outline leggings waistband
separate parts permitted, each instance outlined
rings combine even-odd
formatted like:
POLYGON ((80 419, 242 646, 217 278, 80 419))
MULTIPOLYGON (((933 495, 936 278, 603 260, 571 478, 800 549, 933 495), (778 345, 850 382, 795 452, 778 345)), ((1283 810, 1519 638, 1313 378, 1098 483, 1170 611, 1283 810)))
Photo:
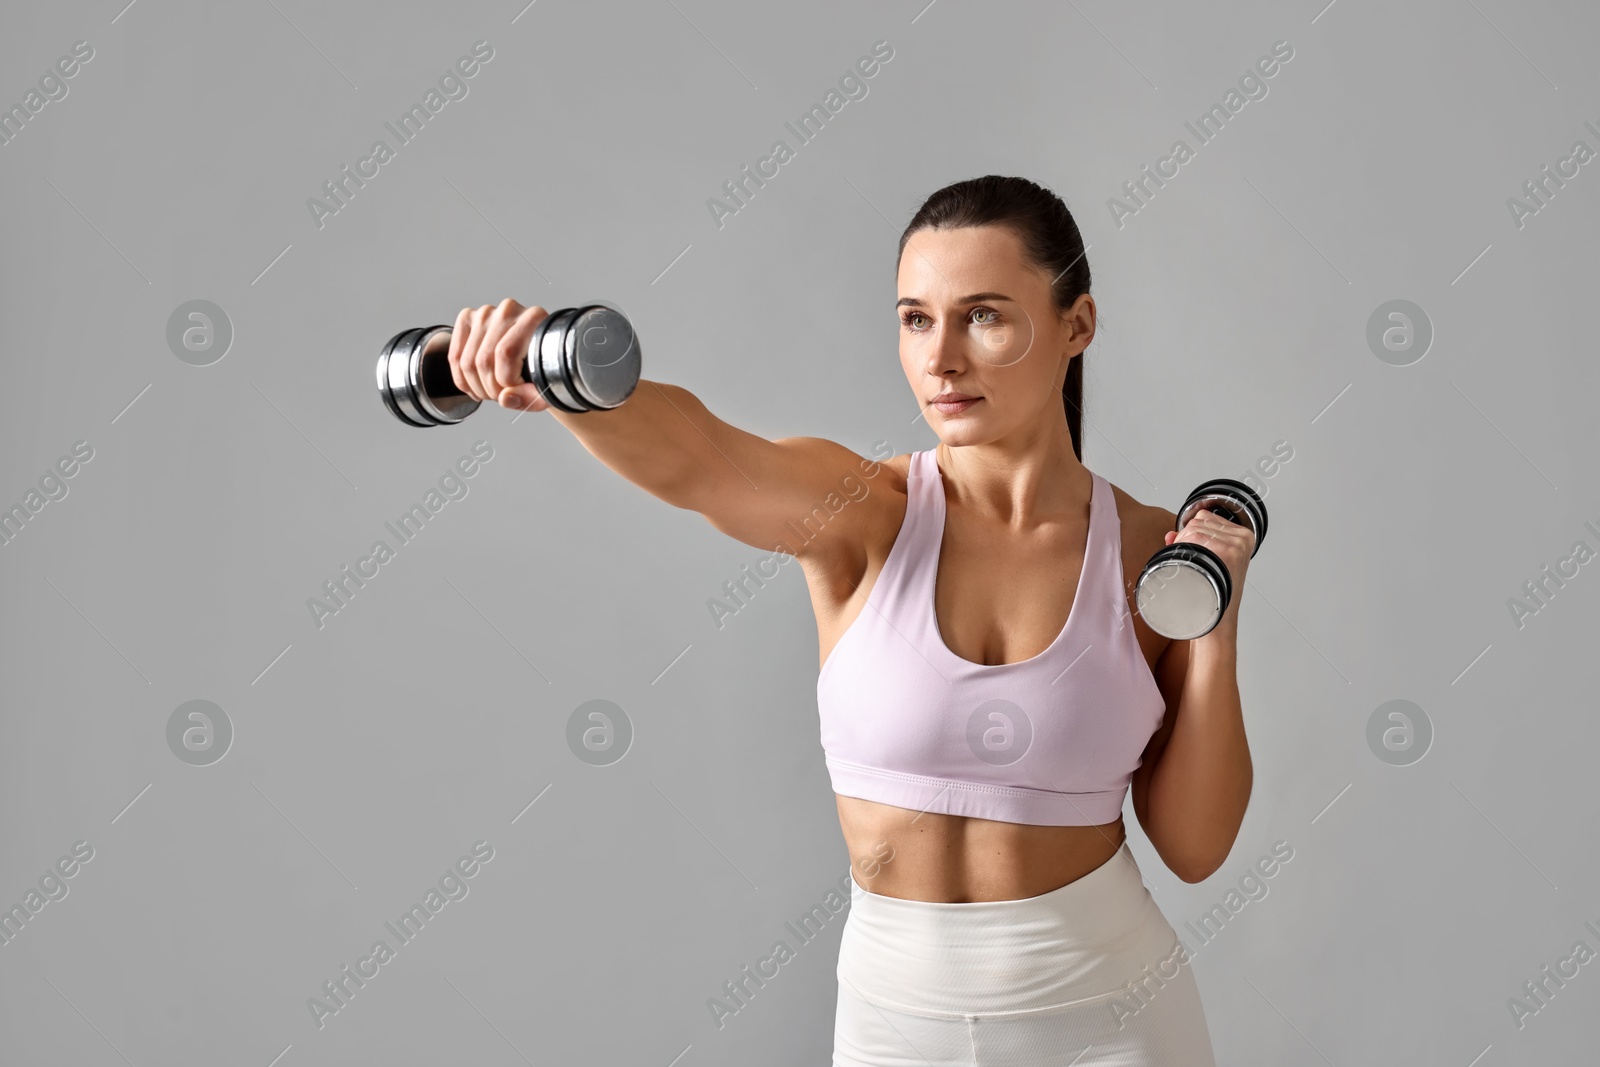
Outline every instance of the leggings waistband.
POLYGON ((1126 840, 1108 861, 1076 880, 1042 895, 1010 900, 955 903, 917 901, 871 893, 852 880, 852 904, 841 938, 837 978, 865 1001, 915 1014, 956 1016, 1028 1014, 1126 994, 1130 983, 1152 974, 1173 977, 1186 952, 1149 893, 1126 840))

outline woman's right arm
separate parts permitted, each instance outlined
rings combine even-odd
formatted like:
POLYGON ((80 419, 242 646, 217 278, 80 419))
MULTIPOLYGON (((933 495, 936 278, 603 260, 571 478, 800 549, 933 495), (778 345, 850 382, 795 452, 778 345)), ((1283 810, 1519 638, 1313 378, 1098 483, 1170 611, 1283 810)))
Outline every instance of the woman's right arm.
POLYGON ((864 497, 866 482, 879 473, 878 464, 833 441, 809 436, 768 440, 740 429, 713 415, 698 398, 681 386, 641 379, 628 399, 618 407, 576 414, 548 406, 533 385, 521 381, 520 367, 534 328, 548 313, 507 300, 496 306, 462 309, 452 334, 450 362, 456 386, 476 398, 493 400, 511 409, 547 410, 597 459, 624 478, 671 505, 700 513, 717 529, 748 545, 802 557, 838 553, 855 558, 865 518, 862 508, 845 506, 864 497))
POLYGON ((871 478, 878 473, 876 463, 833 441, 814 437, 791 437, 769 440, 734 426, 712 414, 694 394, 678 385, 644 380, 618 409, 577 414, 550 411, 602 464, 671 505, 700 513, 717 529, 743 543, 766 550, 780 550, 801 558, 843 549, 846 542, 859 539, 863 509, 844 505, 861 499, 871 478))

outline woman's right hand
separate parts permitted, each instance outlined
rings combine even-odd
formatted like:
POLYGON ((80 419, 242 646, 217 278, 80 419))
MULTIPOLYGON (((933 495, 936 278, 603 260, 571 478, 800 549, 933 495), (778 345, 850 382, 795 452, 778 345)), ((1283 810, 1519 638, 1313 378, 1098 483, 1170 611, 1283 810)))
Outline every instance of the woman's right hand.
POLYGON ((476 400, 492 400, 509 409, 541 411, 549 407, 535 385, 522 379, 521 369, 535 329, 549 313, 538 305, 525 307, 509 297, 497 305, 464 308, 459 312, 452 331, 448 357, 452 378, 457 388, 476 400))

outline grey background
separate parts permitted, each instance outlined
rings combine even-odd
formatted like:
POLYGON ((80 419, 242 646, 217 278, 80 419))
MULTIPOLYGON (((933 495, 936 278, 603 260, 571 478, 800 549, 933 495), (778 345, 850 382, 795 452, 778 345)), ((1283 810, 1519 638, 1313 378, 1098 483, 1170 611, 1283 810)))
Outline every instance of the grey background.
POLYGON ((372 361, 391 333, 507 297, 552 308, 609 299, 636 322, 649 378, 686 385, 718 415, 756 434, 829 436, 865 454, 881 439, 897 453, 934 445, 895 358, 894 242, 921 199, 945 183, 986 173, 1028 175, 1066 198, 1089 244, 1102 328, 1088 352, 1086 463, 1142 500, 1174 509, 1202 478, 1241 475, 1282 440, 1295 454, 1268 482, 1272 524, 1242 605, 1240 683, 1257 776, 1235 851, 1211 880, 1188 886, 1166 871, 1126 809, 1133 850, 1160 907, 1183 934, 1282 840, 1295 854, 1194 958, 1220 1064, 1507 1064, 1592 1061, 1600 963, 1590 962, 1520 1028, 1506 1002, 1600 926, 1594 787, 1600 565, 1588 564, 1520 627, 1507 602, 1600 525, 1593 405, 1598 168, 1592 162, 1519 228, 1506 202, 1600 124, 1594 6, 1546 2, 1229 4, 717 3, 211 4, 6 5, 0 104, 16 104, 79 39, 95 54, 0 153, 6 389, 0 404, 0 501, 9 509, 80 439, 94 455, 0 553, 0 905, 16 904, 78 840, 95 854, 0 952, 0 1060, 7 1064, 826 1064, 842 912, 721 1029, 706 1004, 847 873, 815 720, 816 630, 794 565, 718 630, 706 602, 762 555, 611 475, 553 421, 486 407, 462 425, 422 432, 398 424, 373 395, 372 361), (480 839, 495 849, 468 888, 319 1030, 306 1005, 480 839), (428 527, 319 630, 305 604, 482 439, 495 453, 428 527), (895 50, 867 87, 720 229, 705 202, 759 157, 879 39, 895 50), (480 39, 495 53, 417 137, 319 228, 306 205, 480 39), (1106 205, 1281 39, 1295 54, 1211 143, 1120 228, 1106 205), (592 767, 567 746, 568 717, 589 699, 615 701, 635 730, 625 758, 592 767), (1435 332, 1424 359, 1393 367, 1367 346, 1368 317, 1394 298, 1419 304, 1435 332), (222 761, 195 767, 167 747, 173 709, 199 698, 223 707, 235 734, 222 761), (180 361, 165 340, 173 310, 203 298, 227 313, 232 347, 208 367, 180 361), (1425 759, 1394 767, 1368 746, 1368 719, 1395 698, 1419 705, 1435 733, 1425 759))

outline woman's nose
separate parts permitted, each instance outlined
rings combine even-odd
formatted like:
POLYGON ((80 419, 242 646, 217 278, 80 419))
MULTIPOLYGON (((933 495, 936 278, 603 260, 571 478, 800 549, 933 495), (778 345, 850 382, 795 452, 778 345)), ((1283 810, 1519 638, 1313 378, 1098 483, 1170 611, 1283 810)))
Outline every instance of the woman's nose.
POLYGON ((947 329, 938 327, 928 346, 926 368, 929 374, 935 377, 941 377, 945 371, 963 369, 968 358, 967 346, 970 340, 964 331, 947 329))

